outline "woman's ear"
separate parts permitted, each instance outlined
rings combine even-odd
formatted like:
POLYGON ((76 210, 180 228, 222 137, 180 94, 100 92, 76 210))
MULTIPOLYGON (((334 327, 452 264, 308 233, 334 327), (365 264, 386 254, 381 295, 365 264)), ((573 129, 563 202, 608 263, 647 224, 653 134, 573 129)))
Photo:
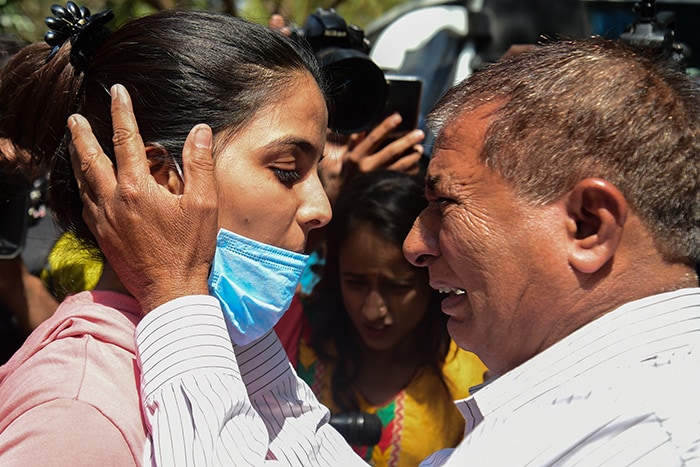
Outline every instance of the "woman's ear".
POLYGON ((171 192, 177 194, 182 194, 184 190, 184 183, 181 177, 174 158, 168 152, 164 147, 156 143, 148 143, 146 146, 146 153, 150 171, 151 174, 158 184, 165 187, 171 192))
POLYGON ((596 178, 589 178, 580 181, 568 196, 567 203, 567 212, 569 219, 567 226, 569 247, 568 252, 569 263, 577 270, 584 273, 593 273, 599 270, 612 259, 620 243, 628 211, 627 201, 617 187, 605 180, 596 178))

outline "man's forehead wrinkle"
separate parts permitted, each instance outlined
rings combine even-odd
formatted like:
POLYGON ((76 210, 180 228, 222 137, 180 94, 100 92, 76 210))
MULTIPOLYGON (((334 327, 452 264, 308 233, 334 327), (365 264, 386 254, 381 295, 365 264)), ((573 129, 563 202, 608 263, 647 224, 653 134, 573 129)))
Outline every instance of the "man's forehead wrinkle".
POLYGON ((457 196, 461 193, 468 191, 473 181, 473 177, 468 173, 453 173, 452 170, 443 171, 445 167, 437 163, 434 167, 438 173, 429 173, 425 179, 425 188, 428 193, 436 194, 440 194, 444 196, 457 196))
POLYGON ((436 153, 439 151, 453 151, 459 153, 463 153, 467 150, 473 150, 479 153, 483 147, 484 139, 484 130, 488 128, 488 122, 486 122, 483 127, 475 127, 467 129, 458 127, 451 125, 442 130, 436 139, 433 152, 436 153))

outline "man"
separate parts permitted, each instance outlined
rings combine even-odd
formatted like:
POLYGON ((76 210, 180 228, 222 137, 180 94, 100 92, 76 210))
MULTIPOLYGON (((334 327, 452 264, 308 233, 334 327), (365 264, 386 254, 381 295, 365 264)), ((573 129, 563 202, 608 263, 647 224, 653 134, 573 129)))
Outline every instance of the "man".
MULTIPOLYGON (((403 247, 412 264, 429 267, 431 286, 449 292, 441 307, 450 317, 447 329, 460 346, 476 353, 499 378, 459 405, 473 430, 445 464, 460 465, 477 460, 494 465, 575 463, 624 465, 635 462, 668 465, 700 460, 700 415, 695 390, 700 368, 700 291, 693 267, 700 251, 700 107, 697 92, 689 79, 616 43, 593 40, 553 44, 523 53, 478 74, 450 91, 432 112, 431 120, 438 135, 427 176, 429 206, 418 218, 403 247)), ((433 459, 439 465, 445 452, 433 459)))
MULTIPOLYGON (((427 176, 429 206, 418 218, 403 247, 410 262, 429 268, 432 286, 448 293, 441 309, 450 316, 448 330, 459 345, 478 354, 497 377, 458 405, 466 417, 469 434, 455 450, 437 452, 424 465, 623 464, 672 465, 700 463, 700 400, 696 393, 700 377, 700 291, 694 267, 700 257, 700 102, 695 85, 686 76, 619 43, 599 40, 553 43, 513 56, 476 74, 449 92, 429 115, 437 137, 427 176)), ((106 209, 111 213, 129 212, 133 203, 159 204, 162 196, 155 196, 130 171, 116 182, 83 124, 71 124, 81 163, 78 178, 87 191, 88 214, 98 223, 106 209), (150 196, 132 196, 125 202, 109 188, 131 184, 150 196)), ((153 229, 149 240, 182 259, 193 248, 153 229)), ((158 304, 178 295, 165 276, 161 285, 148 284, 148 303, 158 304)), ((124 256, 134 245, 108 230, 99 240, 124 256)), ((143 149, 133 129, 127 125, 120 151, 137 154, 143 149)), ((190 194, 186 212, 162 212, 162 216, 197 220, 196 194, 190 194)), ((122 278, 132 292, 142 284, 133 269, 122 278)), ((138 266, 145 271, 157 270, 161 265, 142 257, 138 266)), ((208 176, 198 168, 191 176, 208 176)), ((147 232, 148 223, 137 227, 147 232)))

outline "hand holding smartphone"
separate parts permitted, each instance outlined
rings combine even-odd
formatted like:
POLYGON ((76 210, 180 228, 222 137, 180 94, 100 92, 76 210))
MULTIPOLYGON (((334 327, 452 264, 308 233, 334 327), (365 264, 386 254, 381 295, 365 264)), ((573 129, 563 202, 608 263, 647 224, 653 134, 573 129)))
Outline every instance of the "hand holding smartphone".
POLYGON ((385 106, 384 111, 378 121, 380 122, 390 115, 397 112, 402 116, 402 122, 390 133, 386 137, 385 144, 400 138, 418 127, 420 105, 423 84, 421 79, 415 76, 403 75, 395 75, 387 74, 386 77, 389 88, 387 102, 385 106))

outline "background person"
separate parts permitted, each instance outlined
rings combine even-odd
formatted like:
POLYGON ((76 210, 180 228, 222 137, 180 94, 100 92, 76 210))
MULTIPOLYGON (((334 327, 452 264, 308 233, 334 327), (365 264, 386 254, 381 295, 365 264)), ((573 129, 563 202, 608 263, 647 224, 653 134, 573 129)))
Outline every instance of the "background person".
MULTIPOLYGON (((60 144, 64 133, 26 118, 26 109, 34 109, 50 98, 53 107, 63 109, 66 114, 74 107, 71 93, 59 93, 50 97, 33 89, 33 77, 42 67, 46 59, 42 54, 28 53, 22 55, 22 60, 13 60, 11 66, 2 69, 0 80, 0 132, 2 144, 0 158, 0 201, 7 210, 3 210, 4 228, 21 233, 24 237, 16 243, 17 249, 0 260, 0 327, 3 337, 0 341, 0 362, 6 362, 36 327, 53 314, 59 303, 69 294, 92 289, 96 286, 102 272, 102 260, 82 244, 73 233, 62 231, 55 222, 53 214, 47 205, 48 171, 49 154, 60 144)), ((3 37, 7 54, 6 61, 28 44, 3 37)))
MULTIPOLYGON (((0 243, 3 247, 0 253, 0 364, 6 362, 22 344, 27 335, 39 324, 53 313, 57 305, 57 300, 47 289, 38 276, 45 263, 47 253, 57 234, 43 203, 42 188, 45 184, 40 170, 33 168, 29 157, 21 148, 15 147, 10 138, 20 139, 7 125, 16 109, 7 103, 9 95, 14 89, 14 84, 3 78, 0 91, 0 203, 3 227, 0 231, 0 243), (21 238, 14 238, 17 232, 21 238)), ((8 60, 28 44, 15 37, 5 35, 0 37, 0 67, 4 67, 8 60)))
MULTIPOLYGON (((326 230, 326 261, 321 280, 305 303, 305 326, 295 360, 297 371, 335 416, 349 416, 359 413, 377 414, 381 423, 381 437, 375 444, 355 446, 356 451, 373 466, 413 466, 438 449, 456 446, 464 434, 464 420, 454 405, 454 400, 467 397, 470 387, 482 383, 485 367, 474 354, 459 349, 450 339, 445 326, 447 317, 441 313, 439 293, 430 288, 426 270, 410 265, 403 256, 402 244, 415 218, 426 205, 419 178, 397 171, 379 170, 354 177, 340 194, 334 209, 334 216, 326 230)), ((348 426, 347 433, 369 428, 348 426)))

